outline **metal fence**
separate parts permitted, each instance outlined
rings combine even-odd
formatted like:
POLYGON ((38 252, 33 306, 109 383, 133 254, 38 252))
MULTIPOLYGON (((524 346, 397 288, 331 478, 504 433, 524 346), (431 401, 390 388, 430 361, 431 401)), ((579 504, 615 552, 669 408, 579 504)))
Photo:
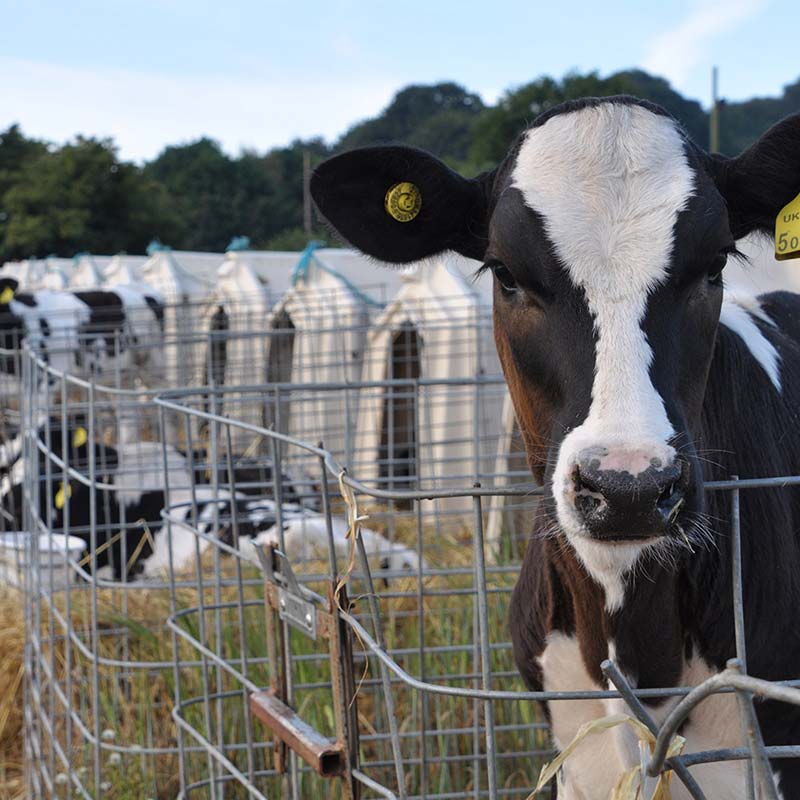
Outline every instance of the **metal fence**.
POLYGON ((722 759, 746 759, 750 770, 748 797, 777 798, 767 758, 798 757, 800 747, 765 747, 754 716, 753 697, 800 703, 795 684, 767 684, 746 674, 738 511, 741 493, 799 484, 800 477, 724 481, 706 487, 730 494, 734 563, 737 658, 728 671, 700 686, 634 691, 611 662, 603 666, 613 690, 600 692, 525 692, 511 655, 506 611, 538 491, 524 476, 517 448, 499 454, 497 444, 506 394, 498 375, 432 379, 413 374, 372 382, 208 386, 145 395, 64 376, 30 353, 24 361, 26 403, 24 530, 29 532, 19 565, 26 591, 25 747, 30 793, 33 797, 386 798, 527 798, 551 752, 549 731, 536 703, 620 699, 658 739, 647 767, 658 775, 671 739, 691 710, 711 693, 733 691, 739 702, 744 747, 672 757, 673 788, 685 782, 689 797, 703 798, 687 768, 722 759), (140 519, 116 518, 106 510, 117 492, 132 490, 163 492, 154 549, 166 558, 145 576, 128 568, 142 539, 140 519), (320 396, 350 419, 336 453, 309 437, 250 422, 252 408, 291 402, 293 417, 324 427, 320 396), (364 450, 357 449, 360 402, 380 391, 400 422, 394 429, 405 453, 364 450), (81 528, 69 519, 69 484, 87 489, 88 524, 81 528), (647 696, 681 699, 659 727, 639 701, 647 696), (447 410, 467 402, 492 410, 447 428, 447 410), (57 571, 51 549, 62 535, 75 535, 89 546, 82 556, 62 547, 57 571), (156 458, 149 473, 126 466, 125 445, 156 458), (112 426, 135 418, 139 436, 121 438, 112 426), (116 536, 119 546, 104 572, 102 547, 116 536), (76 428, 95 446, 74 452, 76 428), (43 395, 34 389, 46 373, 55 389, 43 395), (500 533, 490 548, 485 530, 492 523, 500 533), (425 405, 446 409, 442 417, 424 415, 425 405), (392 470, 372 469, 384 452, 392 470))
MULTIPOLYGON (((495 410, 501 407, 505 389, 498 376, 473 379, 395 379, 372 384, 272 384, 255 387, 202 387, 193 393, 193 413, 157 406, 151 393, 104 386, 58 371, 31 351, 22 360, 25 387, 22 456, 26 469, 21 525, 3 523, 22 544, 13 550, 20 582, 26 584, 28 645, 27 664, 26 743, 32 791, 36 796, 172 796, 180 754, 193 759, 206 751, 196 743, 179 750, 170 711, 176 675, 166 623, 173 591, 187 602, 203 594, 220 599, 245 591, 249 616, 258 615, 263 583, 254 564, 229 555, 240 507, 220 507, 208 501, 242 492, 261 500, 270 499, 295 520, 293 560, 312 564, 319 579, 326 560, 324 505, 335 488, 319 471, 317 454, 300 446, 274 453, 274 432, 251 425, 222 425, 212 419, 218 408, 250 418, 254 407, 291 405, 296 420, 305 422, 311 435, 330 433, 330 419, 319 415, 321 394, 328 408, 345 407, 355 430, 360 393, 381 390, 390 409, 395 394, 412 404, 405 423, 389 425, 407 446, 409 432, 420 445, 414 455, 394 453, 391 436, 384 442, 383 462, 403 469, 403 478, 431 486, 452 481, 453 458, 435 459, 435 452, 470 444, 471 454, 460 461, 469 481, 495 479, 497 456, 494 428, 435 429, 421 409, 443 408, 461 394, 495 410), (205 572, 176 571, 171 580, 160 543, 167 537, 183 555, 206 544, 195 533, 212 531, 217 546, 204 553, 205 572), (140 496, 169 491, 168 535, 142 507, 118 502, 133 491, 140 496), (142 573, 135 568, 145 527, 155 540, 156 568, 142 573), (87 546, 83 552, 61 548, 66 536, 87 546), (427 462, 424 475, 407 471, 418 460, 427 462)), ((403 503, 377 503, 372 513, 376 532, 370 542, 370 556, 383 581, 394 582, 397 601, 415 596, 406 587, 417 551, 414 542, 403 544, 421 512, 426 528, 441 538, 424 556, 447 576, 451 553, 464 551, 465 509, 439 507, 439 500, 414 513, 403 503)), ((326 681, 326 657, 308 652, 298 661, 317 695, 326 681)), ((180 645, 179 677, 199 680, 208 671, 203 658, 180 645)), ((346 544, 341 503, 336 503, 334 519, 340 559, 346 544)), ((214 619, 226 636, 232 636, 231 622, 222 612, 214 619)), ((372 481, 378 487, 394 480, 390 470, 372 481)), ((266 651, 253 655, 252 665, 268 665, 266 651)), ((266 634, 255 630, 250 640, 265 646, 266 634)), ((444 646, 443 652, 464 652, 464 643, 444 646)), ((154 508, 159 525, 167 500, 154 508)))

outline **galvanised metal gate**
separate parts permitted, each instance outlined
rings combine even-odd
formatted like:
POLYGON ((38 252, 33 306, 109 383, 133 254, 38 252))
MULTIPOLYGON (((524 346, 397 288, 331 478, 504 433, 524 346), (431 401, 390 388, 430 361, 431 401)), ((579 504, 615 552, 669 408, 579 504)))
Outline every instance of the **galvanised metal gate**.
MULTIPOLYGON (((610 661, 603 666, 613 690, 600 692, 538 693, 524 691, 511 657, 506 611, 526 531, 506 527, 499 553, 487 548, 483 531, 495 498, 514 501, 517 521, 532 512, 539 492, 529 484, 511 485, 478 429, 473 472, 456 487, 445 469, 414 475, 415 488, 395 488, 379 478, 364 484, 324 447, 216 412, 231 407, 229 391, 245 419, 248 404, 290 395, 297 413, 302 413, 303 397, 329 392, 352 398, 378 387, 410 396, 415 426, 426 404, 452 402, 463 386, 480 403, 495 404, 504 391, 499 379, 441 382, 412 379, 374 385, 317 386, 274 385, 167 392, 150 402, 157 412, 165 503, 161 515, 169 559, 162 576, 123 582, 101 576, 91 554, 80 563, 64 552, 65 568, 80 578, 60 589, 38 556, 39 538, 31 538, 26 570, 27 621, 26 736, 30 787, 34 796, 119 797, 400 798, 527 797, 552 754, 547 726, 534 701, 624 699, 632 716, 653 733, 653 748, 647 747, 643 773, 657 775, 672 766, 675 797, 682 783, 691 798, 704 797, 687 771, 693 765, 725 759, 746 760, 751 774, 749 797, 778 798, 767 758, 798 757, 798 747, 764 747, 753 712, 754 697, 799 703, 798 682, 771 684, 747 676, 740 558, 734 558, 737 657, 725 673, 697 687, 633 690, 610 661), (743 746, 730 750, 682 755, 669 749, 685 716, 707 696, 732 691, 739 699, 743 746), (169 429, 181 431, 188 476, 210 473, 207 484, 175 485, 169 429), (242 477, 233 442, 249 440, 271 474, 262 478, 242 477), (678 699, 665 721, 657 727, 639 701, 658 695, 678 699), (267 527, 233 499, 246 491, 273 514, 267 527), (195 447, 201 429, 207 446, 195 447)), ((733 479, 706 486, 730 494, 734 554, 738 554, 740 493, 799 484, 800 477, 742 480, 733 479)), ((44 440, 27 437, 27 456, 34 445, 57 467, 110 493, 115 485, 95 469, 68 467, 44 440)), ((73 531, 56 530, 31 506, 29 527, 51 537, 73 531)), ((97 416, 97 388, 87 386, 89 419, 97 416)), ((640 796, 651 797, 656 784, 649 782, 640 796)))

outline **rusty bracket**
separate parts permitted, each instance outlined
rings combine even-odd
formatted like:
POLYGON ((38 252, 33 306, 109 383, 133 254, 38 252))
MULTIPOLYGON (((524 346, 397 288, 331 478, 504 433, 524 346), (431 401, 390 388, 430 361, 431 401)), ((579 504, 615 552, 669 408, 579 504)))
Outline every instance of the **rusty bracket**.
POLYGON ((343 775, 346 769, 344 747, 339 743, 323 736, 300 717, 288 706, 270 692, 254 692, 250 697, 250 707, 253 715, 266 725, 278 739, 294 751, 316 772, 323 777, 331 778, 343 775))
MULTIPOLYGON (((339 617, 334 597, 335 584, 328 587, 327 609, 312 602, 299 584, 286 555, 273 545, 256 549, 264 575, 264 594, 267 612, 266 625, 270 682, 270 690, 255 692, 250 697, 250 705, 253 715, 264 723, 272 733, 274 741, 274 767, 281 775, 287 770, 287 748, 293 751, 321 776, 342 778, 342 800, 360 800, 360 787, 351 774, 357 764, 358 736, 354 678, 352 672, 352 644, 350 631, 339 617), (286 656, 285 626, 276 625, 276 617, 313 639, 327 641, 331 670, 336 740, 327 738, 306 723, 287 703, 286 678, 279 670, 279 650, 286 656)), ((341 599, 347 605, 346 591, 342 588, 341 599)))

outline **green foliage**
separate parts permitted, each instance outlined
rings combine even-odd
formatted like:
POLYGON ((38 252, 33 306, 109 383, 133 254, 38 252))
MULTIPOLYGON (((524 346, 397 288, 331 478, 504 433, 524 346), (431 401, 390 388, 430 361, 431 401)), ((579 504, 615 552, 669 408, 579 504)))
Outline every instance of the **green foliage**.
MULTIPOLYGON (((140 253, 154 235, 169 241, 177 233, 178 218, 170 214, 165 190, 161 185, 145 178, 135 165, 119 161, 111 141, 80 138, 56 151, 37 148, 21 148, 26 153, 11 184, 2 195, 2 227, 0 231, 0 257, 7 258, 50 253, 72 254, 77 251, 114 252, 120 250, 140 253)), ((11 139, 11 150, 20 150, 20 143, 9 129, 0 145, 0 161, 4 158, 7 139, 11 139)))
POLYGON ((311 234, 307 234, 302 226, 296 226, 282 231, 264 243, 264 249, 282 251, 301 251, 311 239, 326 243, 325 246, 337 246, 336 242, 331 240, 331 238, 327 232, 321 229, 313 230, 311 234))
POLYGON ((560 82, 545 76, 518 88, 510 90, 500 99, 498 105, 484 112, 474 126, 469 158, 470 171, 477 172, 492 166, 502 159, 518 135, 540 114, 565 101, 589 97, 604 97, 625 94, 647 99, 662 106, 684 124, 691 136, 703 147, 707 144, 707 115, 696 101, 687 100, 672 89, 666 81, 639 70, 631 70, 613 74, 601 79, 596 72, 584 75, 569 73, 560 82))
POLYGON ((42 142, 26 138, 22 133, 18 125, 13 125, 0 135, 0 197, 20 179, 20 172, 26 163, 47 153, 46 145, 42 142))
POLYGON ((171 206, 184 225, 177 243, 159 236, 163 241, 186 250, 223 250, 234 234, 239 232, 231 218, 232 210, 229 198, 236 184, 235 177, 236 168, 234 161, 224 154, 217 143, 206 137, 190 144, 167 147, 159 157, 145 167, 145 176, 162 185, 168 194, 171 206))
MULTIPOLYGON (((444 130, 463 136, 463 130, 468 130, 474 119, 485 107, 479 96, 454 83, 441 83, 430 86, 412 85, 398 92, 388 107, 375 118, 357 124, 346 133, 336 146, 337 151, 356 147, 400 141, 422 147, 430 146, 430 141, 443 142, 447 147, 447 139, 441 137, 444 130)), ((443 154, 453 156, 453 152, 443 154)))
MULTIPOLYGON (((298 141, 262 154, 246 150, 237 157, 228 156, 215 141, 207 138, 167 148, 144 168, 119 160, 112 141, 80 138, 59 148, 25 137, 16 124, 0 134, 0 260, 53 253, 69 256, 80 250, 102 253, 141 252, 154 237, 177 249, 223 251, 233 236, 248 235, 254 248, 300 249, 309 238, 303 230, 303 159, 308 152, 312 167, 333 152, 377 143, 404 142, 430 151, 467 175, 495 167, 522 130, 539 114, 561 102, 586 96, 633 95, 658 103, 678 119, 701 147, 708 146, 708 115, 698 102, 682 97, 665 80, 638 70, 624 70, 602 78, 597 72, 568 74, 559 80, 545 76, 508 90, 494 106, 487 107, 478 95, 453 82, 406 86, 377 117, 357 123, 330 148, 320 139, 298 141)), ((785 87, 782 96, 722 104, 720 111, 720 150, 730 155, 740 152, 775 121, 800 109, 800 80, 785 87)))
POLYGON ((720 151, 729 155, 739 153, 751 144, 758 133, 763 131, 785 116, 800 111, 800 78, 796 81, 784 87, 782 96, 777 98, 754 98, 744 103, 722 103, 720 110, 720 151))

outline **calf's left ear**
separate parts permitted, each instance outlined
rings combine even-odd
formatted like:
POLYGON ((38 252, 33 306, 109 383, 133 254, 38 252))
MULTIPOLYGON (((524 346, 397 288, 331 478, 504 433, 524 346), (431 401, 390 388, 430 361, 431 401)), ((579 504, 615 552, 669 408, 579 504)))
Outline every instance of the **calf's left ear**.
POLYGON ((311 177, 310 190, 319 212, 345 241, 368 255, 389 263, 409 263, 449 249, 479 260, 483 258, 487 243, 488 201, 493 176, 491 172, 474 179, 465 179, 429 153, 411 147, 382 146, 354 150, 329 159, 316 168, 311 177))
POLYGON ((727 158, 715 154, 710 157, 711 174, 728 207, 731 230, 736 240, 753 231, 772 233, 779 211, 800 193, 800 114, 794 114, 775 124, 750 147, 735 158, 727 158))

